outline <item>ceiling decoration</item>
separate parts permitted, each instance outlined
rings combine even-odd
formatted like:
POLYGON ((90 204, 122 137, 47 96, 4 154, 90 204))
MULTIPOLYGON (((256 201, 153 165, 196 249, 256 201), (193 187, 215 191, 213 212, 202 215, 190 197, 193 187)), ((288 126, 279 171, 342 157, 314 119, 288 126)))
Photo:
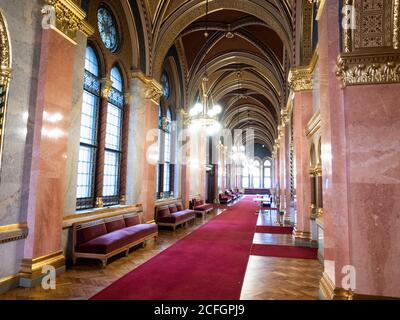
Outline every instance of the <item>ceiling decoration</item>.
POLYGON ((278 134, 277 129, 280 120, 281 110, 285 105, 287 90, 287 70, 293 65, 292 38, 293 33, 292 16, 295 1, 291 0, 276 1, 272 0, 211 0, 208 5, 209 13, 206 18, 206 0, 140 0, 145 6, 151 23, 152 45, 150 75, 156 79, 161 77, 163 62, 169 49, 174 45, 178 48, 185 80, 187 108, 195 104, 195 98, 202 86, 205 66, 207 66, 208 90, 215 102, 224 107, 219 120, 228 129, 254 129, 256 143, 264 145, 271 151, 278 134), (240 98, 237 97, 238 89, 236 71, 241 70, 240 98), (208 35, 205 42, 203 41, 206 28, 208 35))

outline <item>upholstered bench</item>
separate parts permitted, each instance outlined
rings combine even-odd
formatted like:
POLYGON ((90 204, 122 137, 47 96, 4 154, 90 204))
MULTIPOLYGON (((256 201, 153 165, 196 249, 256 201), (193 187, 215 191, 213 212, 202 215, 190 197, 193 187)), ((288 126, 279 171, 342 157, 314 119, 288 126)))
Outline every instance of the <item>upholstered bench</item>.
POLYGON ((156 221, 157 225, 162 226, 167 226, 172 227, 175 232, 177 226, 184 224, 192 220, 195 220, 196 216, 195 212, 192 210, 184 209, 182 203, 175 203, 177 204, 162 205, 156 207, 156 221))
POLYGON ((124 251, 128 256, 130 248, 142 243, 144 247, 147 240, 151 238, 157 238, 158 234, 158 228, 156 224, 141 224, 139 214, 132 213, 118 216, 81 223, 77 223, 73 225, 73 263, 76 263, 77 258, 100 259, 105 267, 109 258, 124 251))
POLYGON ((201 215, 204 221, 205 216, 209 213, 213 211, 214 207, 212 204, 208 204, 203 201, 205 200, 201 200, 193 199, 191 203, 191 206, 195 212, 197 214, 201 215))
POLYGON ((223 194, 219 194, 219 200, 220 204, 228 204, 232 202, 233 200, 234 199, 230 196, 223 194))

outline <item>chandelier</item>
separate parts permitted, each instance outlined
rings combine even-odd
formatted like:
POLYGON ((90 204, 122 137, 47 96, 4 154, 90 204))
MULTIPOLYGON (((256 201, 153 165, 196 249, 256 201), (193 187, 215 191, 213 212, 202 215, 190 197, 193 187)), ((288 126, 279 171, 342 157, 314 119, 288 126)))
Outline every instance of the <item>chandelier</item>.
MULTIPOLYGON (((232 148, 232 152, 231 157, 234 162, 240 163, 245 161, 246 159, 245 148, 241 143, 240 141, 235 141, 235 145, 232 148)), ((240 83, 241 73, 239 70, 236 74, 238 87, 237 88, 237 103, 240 99, 240 83)), ((240 105, 238 106, 237 125, 239 125, 240 119, 240 105)))
MULTIPOLYGON (((211 136, 219 132, 223 128, 218 119, 218 117, 222 113, 222 108, 219 104, 214 105, 212 97, 208 92, 208 83, 207 66, 206 62, 204 76, 202 82, 200 97, 200 101, 198 102, 190 109, 189 114, 190 125, 189 128, 192 133, 196 133, 200 131, 204 131, 211 136), (211 100, 211 106, 209 102, 210 102, 211 100)), ((207 40, 208 34, 208 27, 206 22, 206 27, 204 35, 207 40)), ((207 0, 206 5, 206 21, 208 16, 208 0, 207 0)))

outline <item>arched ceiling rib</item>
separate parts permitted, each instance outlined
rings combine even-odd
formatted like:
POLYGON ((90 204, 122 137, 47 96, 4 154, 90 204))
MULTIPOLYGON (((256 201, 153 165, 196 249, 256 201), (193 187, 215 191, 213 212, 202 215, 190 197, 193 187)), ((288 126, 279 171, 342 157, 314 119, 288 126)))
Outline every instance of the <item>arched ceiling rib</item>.
POLYGON ((292 18, 293 0, 237 0, 209 0, 209 17, 205 18, 205 0, 143 0, 146 4, 150 19, 153 36, 152 61, 152 77, 159 79, 162 69, 163 62, 170 47, 175 43, 179 43, 180 51, 184 57, 181 62, 186 64, 182 69, 186 70, 186 97, 190 107, 201 85, 205 70, 207 70, 209 92, 212 96, 215 103, 222 104, 224 111, 220 120, 227 129, 254 129, 254 138, 256 143, 264 144, 271 150, 276 137, 283 97, 286 86, 286 73, 284 69, 284 59, 292 60, 292 18), (206 26, 209 34, 208 38, 203 37, 206 26), (238 88, 237 73, 241 74, 238 88))

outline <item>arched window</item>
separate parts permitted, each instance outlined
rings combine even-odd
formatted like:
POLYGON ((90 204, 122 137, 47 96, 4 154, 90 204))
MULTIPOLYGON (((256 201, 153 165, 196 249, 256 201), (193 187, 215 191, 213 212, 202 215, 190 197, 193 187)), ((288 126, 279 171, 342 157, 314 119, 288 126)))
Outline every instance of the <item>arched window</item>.
POLYGON ((264 174, 264 188, 268 188, 266 189, 272 188, 272 163, 270 160, 266 160, 264 163, 263 176, 264 174))
POLYGON ((122 147, 122 133, 123 111, 124 100, 123 93, 123 81, 121 73, 118 67, 114 66, 111 71, 110 78, 112 82, 112 86, 109 94, 107 110, 106 125, 106 133, 104 165, 103 192, 103 199, 104 205, 114 205, 119 204, 120 192, 120 177, 121 169, 122 147))
POLYGON ((254 164, 252 170, 252 183, 253 183, 252 187, 255 188, 261 188, 261 165, 260 161, 256 160, 255 159, 254 164))
POLYGON ((173 175, 171 173, 171 158, 172 140, 171 136, 172 116, 171 109, 167 109, 166 122, 164 126, 164 172, 163 187, 164 197, 167 198, 171 196, 171 191, 173 191, 171 187, 171 179, 173 179, 173 175))
POLYGON ((94 191, 95 185, 95 163, 97 148, 97 128, 98 108, 100 93, 99 66, 97 57, 93 48, 89 47, 86 50, 83 99, 82 106, 81 120, 80 143, 78 168, 77 191, 77 209, 93 208, 95 204, 95 195, 94 191))

